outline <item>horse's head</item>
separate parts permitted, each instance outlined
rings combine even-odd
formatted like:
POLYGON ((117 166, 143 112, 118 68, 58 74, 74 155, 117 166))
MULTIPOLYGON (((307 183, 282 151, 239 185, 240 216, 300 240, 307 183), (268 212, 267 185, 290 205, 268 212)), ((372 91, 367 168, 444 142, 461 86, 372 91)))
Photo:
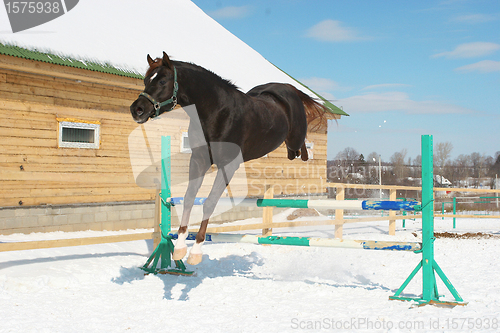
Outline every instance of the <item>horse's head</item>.
POLYGON ((145 89, 135 101, 131 104, 130 109, 133 119, 140 124, 146 122, 149 118, 153 118, 164 112, 171 111, 177 105, 177 96, 178 86, 176 69, 166 53, 163 51, 163 58, 158 58, 154 61, 148 53, 147 59, 149 67, 144 79, 145 89))

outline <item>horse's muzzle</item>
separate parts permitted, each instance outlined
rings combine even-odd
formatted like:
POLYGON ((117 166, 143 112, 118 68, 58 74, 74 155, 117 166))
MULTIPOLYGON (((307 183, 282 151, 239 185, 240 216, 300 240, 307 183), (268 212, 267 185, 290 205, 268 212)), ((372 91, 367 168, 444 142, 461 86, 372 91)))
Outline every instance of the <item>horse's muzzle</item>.
POLYGON ((149 107, 150 109, 150 105, 145 105, 137 100, 130 106, 130 111, 135 122, 139 123, 140 124, 147 122, 150 116, 150 113, 153 110, 148 110, 150 111, 149 113, 147 109, 149 107))

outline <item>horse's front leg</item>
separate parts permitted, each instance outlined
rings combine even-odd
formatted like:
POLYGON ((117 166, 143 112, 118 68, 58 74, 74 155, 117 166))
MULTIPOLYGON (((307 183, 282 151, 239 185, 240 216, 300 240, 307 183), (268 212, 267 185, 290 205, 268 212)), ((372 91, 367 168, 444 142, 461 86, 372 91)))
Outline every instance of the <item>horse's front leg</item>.
POLYGON ((218 170, 212 189, 203 206, 203 219, 199 230, 196 236, 196 241, 191 250, 188 258, 187 263, 191 265, 198 265, 202 260, 202 250, 201 248, 205 240, 207 227, 210 217, 214 211, 218 201, 227 185, 228 185, 239 165, 239 163, 231 163, 218 170))
POLYGON ((181 260, 186 255, 187 251, 186 239, 188 235, 188 228, 190 216, 194 203, 196 195, 203 182, 204 176, 206 172, 210 167, 211 165, 209 156, 203 152, 198 154, 193 149, 193 155, 191 156, 189 172, 189 180, 188 187, 185 194, 183 212, 180 225, 178 232, 178 238, 174 248, 174 252, 172 256, 173 260, 181 260))

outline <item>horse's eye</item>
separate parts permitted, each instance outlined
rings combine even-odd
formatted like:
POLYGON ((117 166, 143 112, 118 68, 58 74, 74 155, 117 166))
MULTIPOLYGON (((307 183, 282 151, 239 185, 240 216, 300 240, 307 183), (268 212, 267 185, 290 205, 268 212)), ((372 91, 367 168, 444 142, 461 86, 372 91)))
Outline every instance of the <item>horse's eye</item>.
POLYGON ((166 81, 165 80, 161 80, 160 83, 161 85, 165 85, 166 83, 166 81))

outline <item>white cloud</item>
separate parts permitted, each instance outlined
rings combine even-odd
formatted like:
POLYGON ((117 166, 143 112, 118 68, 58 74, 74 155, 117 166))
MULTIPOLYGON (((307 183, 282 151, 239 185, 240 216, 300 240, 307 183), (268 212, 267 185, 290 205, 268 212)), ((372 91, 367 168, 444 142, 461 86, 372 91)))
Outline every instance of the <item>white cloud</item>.
POLYGON ((460 67, 455 69, 457 71, 468 72, 477 71, 481 73, 485 73, 496 72, 500 71, 500 61, 484 60, 479 62, 472 64, 460 67))
POLYGON ((469 113, 473 112, 472 110, 455 105, 434 101, 415 101, 410 99, 408 94, 401 92, 387 92, 385 93, 370 93, 363 95, 358 95, 336 101, 336 106, 342 106, 347 113, 352 113, 357 112, 361 113, 372 112, 399 111, 409 114, 444 114, 469 113))
POLYGON ((227 19, 236 19, 244 17, 249 15, 251 11, 251 7, 247 6, 228 6, 208 13, 212 18, 227 19))
POLYGON ((435 57, 458 58, 470 58, 483 56, 491 54, 500 49, 500 44, 493 43, 489 42, 472 42, 458 45, 453 51, 439 53, 432 56, 435 57))
POLYGON ((336 90, 339 88, 339 84, 336 82, 330 79, 325 78, 311 77, 312 78, 308 78, 300 79, 300 81, 310 88, 316 91, 331 91, 336 90))
POLYGON ((315 25, 307 30, 306 37, 309 37, 319 41, 336 42, 340 42, 362 40, 363 38, 359 36, 358 32, 355 29, 347 27, 343 27, 341 21, 331 20, 324 20, 315 25))
POLYGON ((469 15, 462 15, 455 17, 451 20, 452 22, 467 23, 474 24, 478 23, 482 23, 492 21, 497 19, 494 15, 488 14, 471 14, 469 15))
POLYGON ((393 84, 383 84, 371 85, 364 88, 361 90, 373 90, 391 88, 405 87, 409 87, 412 85, 404 84, 400 84, 397 83, 393 84))

